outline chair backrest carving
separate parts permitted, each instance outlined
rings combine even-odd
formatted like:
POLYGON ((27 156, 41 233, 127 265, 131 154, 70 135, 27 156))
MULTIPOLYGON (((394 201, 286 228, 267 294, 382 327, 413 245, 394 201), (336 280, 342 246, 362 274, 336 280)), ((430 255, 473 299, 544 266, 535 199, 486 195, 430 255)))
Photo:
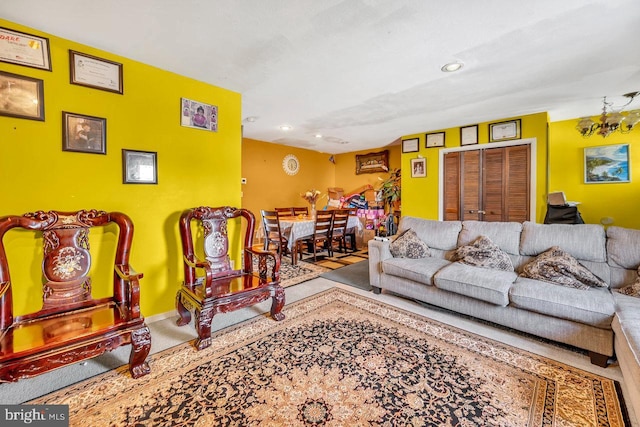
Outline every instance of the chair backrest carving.
MULTIPOLYGON (((43 254, 42 271, 44 279, 43 290, 43 304, 41 310, 21 317, 26 319, 48 313, 64 312, 74 308, 91 305, 93 301, 91 293, 91 279, 88 275, 91 265, 91 256, 89 244, 89 232, 92 227, 117 223, 119 231, 115 260, 116 265, 128 265, 133 231, 133 225, 130 219, 124 214, 117 212, 108 213, 100 210, 82 210, 77 212, 41 211, 27 213, 21 216, 13 215, 0 218, 0 304, 0 330, 13 323, 11 281, 8 261, 4 244, 4 236, 10 229, 19 228, 42 232, 43 242, 43 254)), ((131 299, 140 298, 125 291, 125 281, 114 274, 114 285, 113 300, 119 303, 125 303, 131 299)))
MULTIPOLYGON (((180 221, 180 230, 185 260, 184 266, 185 272, 185 284, 195 285, 196 275, 195 266, 196 258, 191 228, 192 219, 200 221, 204 230, 204 251, 205 257, 215 275, 220 276, 234 274, 240 270, 232 270, 229 254, 228 220, 233 218, 242 217, 247 221, 244 239, 244 247, 251 247, 253 240, 255 221, 255 216, 249 210, 227 206, 217 207, 200 206, 183 212, 180 221)), ((251 254, 244 252, 243 269, 251 272, 251 254)))

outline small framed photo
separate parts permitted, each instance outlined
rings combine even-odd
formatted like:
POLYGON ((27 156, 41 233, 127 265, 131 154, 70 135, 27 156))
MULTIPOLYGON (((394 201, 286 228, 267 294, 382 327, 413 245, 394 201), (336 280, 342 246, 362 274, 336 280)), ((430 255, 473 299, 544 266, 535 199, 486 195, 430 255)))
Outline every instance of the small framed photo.
POLYGON ((473 125, 460 128, 460 136, 461 146, 469 145, 478 144, 478 125, 473 125))
POLYGON ((584 148, 584 182, 588 184, 594 183, 626 183, 631 182, 630 169, 629 144, 620 144, 616 145, 610 145, 584 148))
POLYGON ((70 75, 70 83, 87 87, 123 94, 123 64, 100 58, 75 51, 69 49, 70 75))
POLYGON ((413 178, 426 177, 426 158, 418 158, 414 159, 411 159, 411 177, 413 178))
POLYGON ((5 116, 35 120, 44 121, 44 99, 43 80, 37 79, 0 71, 0 111, 0 115, 5 116))
POLYGON ((106 154, 106 118, 101 118, 62 111, 62 118, 63 139, 62 148, 63 151, 81 152, 99 154, 106 154))
POLYGON ((0 61, 50 71, 52 70, 50 56, 49 39, 33 35, 0 27, 0 61))
POLYGON ((122 149, 123 175, 123 184, 157 184, 157 152, 152 152, 122 149))
POLYGON ((427 133, 425 136, 426 144, 426 148, 437 147, 444 147, 445 143, 445 132, 436 132, 434 133, 427 133))
POLYGON ((419 150, 419 138, 411 138, 413 139, 402 140, 402 153, 418 152, 419 150))
POLYGON ((521 139, 521 119, 517 119, 503 122, 493 123, 489 125, 489 141, 492 142, 508 140, 521 139))
POLYGON ((181 125, 187 127, 217 132, 218 128, 218 107, 213 105, 203 103, 185 98, 181 98, 181 125))

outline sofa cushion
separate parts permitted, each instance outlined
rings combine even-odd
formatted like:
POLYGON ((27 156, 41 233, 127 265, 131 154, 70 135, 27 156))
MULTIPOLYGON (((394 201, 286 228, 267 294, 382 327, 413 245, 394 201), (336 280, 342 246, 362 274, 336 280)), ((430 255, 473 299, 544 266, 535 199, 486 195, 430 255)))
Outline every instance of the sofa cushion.
POLYGON ((497 305, 504 306, 508 305, 509 301, 508 294, 510 287, 517 277, 517 273, 498 270, 493 270, 471 266, 465 264, 454 262, 438 271, 434 277, 434 283, 437 288, 474 298, 497 305))
POLYGON ((445 221, 431 220, 407 216, 402 216, 399 225, 399 232, 409 229, 413 230, 419 238, 431 248, 447 251, 453 250, 457 247, 458 235, 462 227, 462 222, 458 221, 445 221))
POLYGON ((586 290, 581 290, 563 286, 558 286, 554 284, 522 277, 518 277, 511 289, 509 297, 513 306, 551 316, 578 322, 602 328, 609 328, 614 314, 614 306, 613 297, 608 289, 591 287, 586 290))
POLYGON ((469 244, 458 248, 455 252, 453 260, 461 262, 468 265, 484 268, 494 269, 506 271, 514 271, 513 265, 507 253, 504 252, 486 236, 481 236, 469 244))
POLYGON ((390 243, 389 248, 393 257, 399 257, 416 259, 430 256, 430 251, 428 245, 418 238, 416 234, 413 230, 409 229, 401 233, 390 243))
POLYGON ((503 251, 513 255, 518 255, 522 228, 522 224, 518 222, 495 222, 473 221, 464 221, 463 226, 458 239, 458 246, 464 246, 469 244, 481 236, 486 236, 503 251))
POLYGON ((640 230, 630 229, 614 226, 609 226, 606 231, 607 239, 607 249, 608 261, 611 266, 634 270, 640 265, 640 230))
POLYGON ((436 258, 429 257, 420 259, 400 258, 389 258, 381 262, 382 271, 386 274, 403 278, 427 285, 433 285, 433 277, 435 273, 445 266, 450 264, 451 262, 441 258, 436 258))
POLYGON ((629 296, 633 297, 640 298, 640 266, 637 271, 637 275, 634 281, 618 289, 615 289, 616 292, 629 296))
POLYGON ((536 256, 552 247, 560 244, 564 250, 577 259, 601 262, 607 262, 604 228, 600 225, 594 224, 538 224, 530 222, 524 222, 522 230, 520 251, 522 255, 536 256))
POLYGON ((524 266, 521 276, 579 289, 587 289, 590 287, 607 287, 607 284, 579 263, 575 258, 558 246, 554 246, 549 249, 524 266))

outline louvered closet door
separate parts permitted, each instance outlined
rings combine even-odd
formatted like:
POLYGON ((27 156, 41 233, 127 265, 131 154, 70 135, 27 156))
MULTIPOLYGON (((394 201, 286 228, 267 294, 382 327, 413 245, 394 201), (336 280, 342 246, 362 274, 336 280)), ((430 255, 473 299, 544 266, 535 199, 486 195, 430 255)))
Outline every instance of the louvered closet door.
POLYGON ((485 148, 476 150, 447 153, 444 157, 444 220, 450 220, 513 221, 522 222, 529 219, 530 169, 530 144, 500 148, 485 148))

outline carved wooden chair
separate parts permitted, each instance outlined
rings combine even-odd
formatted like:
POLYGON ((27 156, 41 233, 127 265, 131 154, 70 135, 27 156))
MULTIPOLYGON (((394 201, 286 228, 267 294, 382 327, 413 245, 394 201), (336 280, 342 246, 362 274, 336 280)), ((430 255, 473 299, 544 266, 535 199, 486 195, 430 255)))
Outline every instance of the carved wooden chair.
POLYGON ((285 315, 281 312, 285 302, 285 294, 279 279, 280 259, 275 252, 257 249, 252 247, 255 223, 255 216, 248 210, 226 206, 214 208, 202 206, 187 210, 181 215, 179 227, 182 242, 184 271, 184 282, 176 295, 176 306, 179 316, 177 324, 181 326, 188 324, 191 320, 191 310, 195 313, 195 325, 198 336, 194 346, 199 350, 211 346, 211 326, 213 318, 217 313, 225 313, 256 304, 272 297, 271 316, 276 321, 284 320, 285 315), (228 251, 229 247, 228 225, 230 220, 234 221, 237 231, 244 235, 242 264, 240 269, 233 269, 228 251), (194 249, 194 237, 191 226, 194 220, 203 230, 203 245, 204 259, 199 258, 194 249), (254 271, 253 256, 257 257, 258 272, 254 271), (243 228, 240 222, 243 217, 246 223, 243 228))
POLYGON ((262 221, 264 233, 264 250, 269 250, 270 245, 274 244, 280 257, 288 252, 288 240, 282 233, 278 216, 277 211, 261 210, 262 221))
POLYGON ((150 332, 140 311, 139 281, 144 275, 135 272, 129 264, 133 227, 131 220, 123 213, 92 210, 74 212, 40 211, 19 216, 11 215, 0 218, 0 381, 13 381, 34 376, 66 365, 91 358, 126 344, 132 345, 129 361, 129 370, 132 377, 137 378, 150 372, 146 359, 151 347, 150 332), (23 283, 12 283, 9 271, 9 265, 4 242, 5 235, 13 228, 35 232, 42 237, 44 259, 42 263, 43 281, 36 285, 43 290, 42 309, 32 313, 16 316, 13 312, 13 291, 22 287, 23 283), (88 275, 92 262, 88 232, 94 227, 105 227, 116 224, 118 233, 113 270, 113 296, 96 299, 92 299, 92 281, 88 275))
POLYGON ((333 223, 334 211, 332 210, 323 210, 317 212, 314 225, 314 230, 313 234, 299 238, 295 243, 296 247, 295 249, 296 253, 302 254, 302 248, 303 244, 307 244, 308 251, 312 252, 314 261, 317 261, 317 253, 318 247, 328 251, 328 255, 332 257, 331 238, 331 228, 333 223))

